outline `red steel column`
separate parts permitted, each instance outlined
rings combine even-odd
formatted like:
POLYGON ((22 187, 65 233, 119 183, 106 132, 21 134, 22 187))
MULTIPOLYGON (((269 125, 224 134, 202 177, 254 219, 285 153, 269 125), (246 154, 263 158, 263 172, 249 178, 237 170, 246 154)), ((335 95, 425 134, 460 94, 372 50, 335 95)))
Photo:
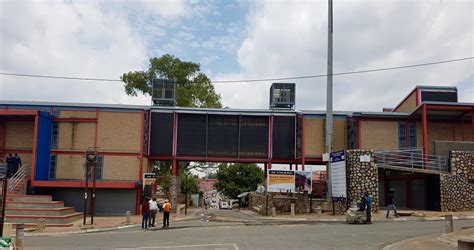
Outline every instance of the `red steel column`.
POLYGON ((471 113, 471 140, 474 141, 474 108, 473 106, 471 113))
POLYGON ((360 149, 361 149, 361 123, 362 125, 360 118, 357 118, 357 148, 360 149))
POLYGON ((424 161, 426 165, 427 160, 426 157, 426 156, 428 153, 428 146, 427 123, 427 105, 425 104, 423 104, 422 111, 422 130, 423 148, 423 153, 425 156, 424 161))
POLYGON ((302 169, 304 172, 305 168, 305 155, 304 138, 304 115, 303 113, 301 120, 302 118, 302 136, 301 140, 302 144, 301 149, 302 147, 302 169))
POLYGON ((455 119, 452 123, 452 135, 453 133, 452 140, 455 141, 456 141, 456 121, 455 119))
MULTIPOLYGON (((139 168, 139 172, 138 177, 139 183, 143 183, 143 156, 144 148, 143 150, 144 144, 144 120, 145 116, 144 111, 142 111, 141 116, 141 137, 140 151, 139 168)), ((138 215, 140 214, 141 194, 141 188, 137 187, 136 205, 136 209, 135 214, 138 215)), ((97 121, 96 125, 98 128, 98 113, 97 116, 97 121)))

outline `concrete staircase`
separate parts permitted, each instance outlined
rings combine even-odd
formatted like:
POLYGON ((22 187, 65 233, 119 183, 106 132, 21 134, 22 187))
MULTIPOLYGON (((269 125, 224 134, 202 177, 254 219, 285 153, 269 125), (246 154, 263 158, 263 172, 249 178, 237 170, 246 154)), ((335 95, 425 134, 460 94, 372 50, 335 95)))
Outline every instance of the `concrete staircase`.
POLYGON ((24 223, 26 227, 34 227, 41 218, 45 219, 46 226, 52 227, 50 226, 63 227, 72 226, 72 222, 76 221, 82 217, 82 213, 76 213, 74 208, 70 207, 64 207, 64 202, 60 201, 52 201, 52 197, 48 195, 31 195, 7 194, 6 213, 6 223, 24 223))
MULTIPOLYGON (((39 220, 40 219, 44 219, 47 227, 63 227, 72 226, 72 222, 76 221, 82 217, 82 213, 76 213, 74 208, 70 207, 64 207, 64 202, 60 201, 53 201, 52 196, 46 195, 26 195, 26 190, 27 182, 30 177, 30 166, 24 165, 13 177, 8 180, 8 188, 7 193, 5 215, 6 213, 6 223, 24 223, 25 227, 35 227, 39 220)), ((2 191, 2 187, 0 184, 0 195, 2 191)))

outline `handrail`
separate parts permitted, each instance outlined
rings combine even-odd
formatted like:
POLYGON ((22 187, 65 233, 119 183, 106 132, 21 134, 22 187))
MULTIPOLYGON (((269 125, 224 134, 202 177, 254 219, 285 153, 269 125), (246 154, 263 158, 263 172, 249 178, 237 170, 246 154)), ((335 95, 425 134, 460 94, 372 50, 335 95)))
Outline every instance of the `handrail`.
POLYGON ((9 180, 7 190, 11 193, 15 191, 16 187, 30 175, 31 167, 28 165, 23 165, 18 170, 9 180))
POLYGON ((407 149, 385 150, 375 150, 375 162, 381 167, 390 167, 405 168, 414 171, 427 170, 439 172, 448 172, 447 160, 445 156, 435 155, 423 154, 422 149, 418 148, 411 148, 407 149))

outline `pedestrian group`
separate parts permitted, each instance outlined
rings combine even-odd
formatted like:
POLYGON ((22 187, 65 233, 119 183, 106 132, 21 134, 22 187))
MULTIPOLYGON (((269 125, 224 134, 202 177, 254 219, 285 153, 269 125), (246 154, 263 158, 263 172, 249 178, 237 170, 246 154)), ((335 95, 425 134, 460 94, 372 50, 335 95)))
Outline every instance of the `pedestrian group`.
POLYGON ((22 164, 21 158, 19 157, 18 153, 14 153, 14 155, 11 153, 10 152, 5 161, 5 162, 7 166, 6 173, 6 177, 9 178, 16 174, 19 168, 22 164))
MULTIPOLYGON (((155 198, 150 199, 149 197, 145 197, 142 204, 142 229, 146 230, 150 227, 155 227, 156 217, 160 210, 160 208, 155 198)), ((161 207, 161 209, 163 212, 163 228, 167 228, 169 227, 169 223, 171 208, 171 204, 167 198, 164 203, 161 207)))

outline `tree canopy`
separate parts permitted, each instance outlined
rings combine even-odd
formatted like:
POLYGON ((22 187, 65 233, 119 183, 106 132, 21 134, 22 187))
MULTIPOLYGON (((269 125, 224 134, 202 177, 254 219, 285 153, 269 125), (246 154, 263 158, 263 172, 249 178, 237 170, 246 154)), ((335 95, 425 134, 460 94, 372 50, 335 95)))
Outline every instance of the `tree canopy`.
POLYGON ((263 183, 263 171, 255 164, 246 164, 238 163, 229 165, 223 164, 221 165, 217 172, 217 177, 218 181, 215 186, 217 190, 221 192, 225 195, 231 198, 236 198, 240 193, 257 190, 258 184, 263 183))
POLYGON ((183 61, 169 54, 166 54, 158 58, 156 57, 149 59, 149 69, 146 71, 131 71, 122 75, 121 79, 125 84, 125 91, 127 95, 136 96, 140 93, 152 96, 152 80, 159 78, 174 80, 177 82, 176 105, 182 107, 220 108, 222 107, 221 99, 220 95, 216 93, 211 81, 204 73, 200 72, 200 65, 189 61, 183 61))

